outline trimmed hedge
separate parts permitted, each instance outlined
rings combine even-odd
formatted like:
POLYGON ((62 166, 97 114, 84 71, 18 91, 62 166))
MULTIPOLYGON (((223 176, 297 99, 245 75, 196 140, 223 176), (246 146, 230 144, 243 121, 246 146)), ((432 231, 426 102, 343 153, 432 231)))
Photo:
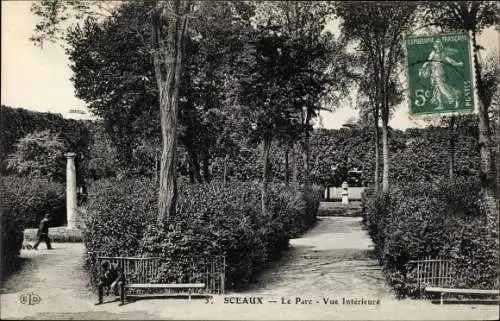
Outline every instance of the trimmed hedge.
POLYGON ((295 236, 302 232, 312 223, 319 205, 320 191, 306 195, 294 192, 281 185, 270 184, 268 196, 268 216, 263 216, 260 210, 260 185, 256 183, 232 182, 225 186, 215 181, 209 184, 179 186, 179 197, 177 205, 177 215, 168 226, 161 227, 156 224, 157 206, 157 187, 150 180, 136 179, 98 181, 90 188, 88 214, 86 222, 87 229, 84 233, 84 241, 88 251, 86 265, 93 283, 96 274, 95 255, 119 256, 149 256, 162 257, 167 263, 168 269, 158 276, 158 280, 168 280, 185 272, 185 267, 180 264, 180 258, 195 255, 208 257, 218 255, 226 256, 226 285, 230 288, 243 288, 272 260, 279 256, 283 250, 287 248, 290 237, 295 236))
POLYGON ((456 278, 455 285, 479 288, 491 288, 497 276, 498 250, 485 228, 485 217, 481 213, 479 203, 478 182, 461 180, 452 183, 444 181, 436 184, 426 182, 416 183, 411 186, 394 188, 389 195, 375 195, 368 189, 363 200, 366 226, 376 246, 376 251, 389 282, 401 297, 417 295, 416 274, 412 266, 408 264, 409 260, 420 259, 427 256, 441 256, 449 258, 453 263, 461 279, 456 278))
POLYGON ((38 228, 39 222, 46 213, 51 213, 53 218, 51 226, 59 226, 64 224, 66 220, 66 209, 65 188, 63 184, 52 181, 45 178, 9 176, 0 179, 5 191, 2 196, 3 205, 5 209, 13 212, 19 219, 22 225, 27 228, 38 228))
MULTIPOLYGON (((49 228, 49 236, 52 243, 64 243, 68 242, 72 243, 73 242, 78 243, 82 242, 83 238, 82 234, 82 230, 78 229, 68 229, 64 226, 61 227, 49 228)), ((24 242, 36 242, 38 238, 37 233, 38 229, 25 229, 24 232, 24 242)))

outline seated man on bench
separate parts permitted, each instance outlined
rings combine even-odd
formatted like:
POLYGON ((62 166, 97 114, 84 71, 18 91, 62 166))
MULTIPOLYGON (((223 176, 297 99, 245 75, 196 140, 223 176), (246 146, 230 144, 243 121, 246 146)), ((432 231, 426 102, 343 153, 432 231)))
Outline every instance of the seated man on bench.
POLYGON ((108 287, 109 289, 113 290, 115 295, 119 295, 122 303, 124 302, 124 292, 125 276, 121 268, 117 264, 113 264, 106 260, 102 262, 101 266, 102 270, 98 286, 98 294, 99 296, 97 305, 103 303, 104 287, 108 287))

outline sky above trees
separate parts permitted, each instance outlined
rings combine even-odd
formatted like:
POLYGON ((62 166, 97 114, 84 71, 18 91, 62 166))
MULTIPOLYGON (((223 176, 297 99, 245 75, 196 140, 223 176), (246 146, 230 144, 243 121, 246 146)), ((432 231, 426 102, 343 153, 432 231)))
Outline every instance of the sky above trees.
MULTIPOLYGON (((86 110, 84 102, 76 98, 74 94, 74 89, 70 79, 72 72, 68 65, 69 61, 60 45, 49 43, 45 44, 43 49, 37 47, 28 39, 32 34, 37 19, 30 11, 31 1, 2 1, 2 73, 1 104, 33 110, 60 113, 65 117, 81 119, 89 116, 71 113, 74 109, 86 110)), ((333 112, 321 112, 321 127, 330 128, 339 128, 352 117, 357 117, 357 111, 350 108, 350 102, 346 101, 342 107, 333 112)), ((418 123, 409 119, 407 106, 403 105, 395 113, 391 123, 392 127, 403 129, 409 127, 415 127, 418 123)), ((480 35, 479 42, 486 50, 486 54, 500 48, 499 35, 492 28, 480 35)), ((330 23, 330 28, 334 33, 338 31, 338 21, 330 23)))

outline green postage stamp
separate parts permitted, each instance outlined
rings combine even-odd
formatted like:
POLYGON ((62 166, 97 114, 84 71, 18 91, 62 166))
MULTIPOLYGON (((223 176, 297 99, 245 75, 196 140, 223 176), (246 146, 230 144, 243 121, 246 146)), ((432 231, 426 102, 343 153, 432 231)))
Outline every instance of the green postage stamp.
POLYGON ((473 70, 471 60, 469 34, 465 33, 418 36, 410 36, 406 38, 407 59, 406 63, 408 82, 410 114, 417 115, 440 113, 470 112, 474 110, 473 70))

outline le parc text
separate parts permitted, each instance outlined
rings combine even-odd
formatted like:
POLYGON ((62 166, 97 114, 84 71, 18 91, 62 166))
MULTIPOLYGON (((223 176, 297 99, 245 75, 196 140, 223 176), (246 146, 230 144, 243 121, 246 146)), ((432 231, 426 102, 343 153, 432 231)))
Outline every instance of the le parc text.
POLYGON ((375 299, 370 299, 360 298, 362 299, 354 298, 346 298, 344 297, 340 299, 336 298, 325 297, 321 297, 319 300, 315 300, 307 298, 298 297, 290 298, 286 298, 282 297, 280 304, 292 304, 309 305, 316 304, 339 305, 379 305, 381 300, 375 299))

